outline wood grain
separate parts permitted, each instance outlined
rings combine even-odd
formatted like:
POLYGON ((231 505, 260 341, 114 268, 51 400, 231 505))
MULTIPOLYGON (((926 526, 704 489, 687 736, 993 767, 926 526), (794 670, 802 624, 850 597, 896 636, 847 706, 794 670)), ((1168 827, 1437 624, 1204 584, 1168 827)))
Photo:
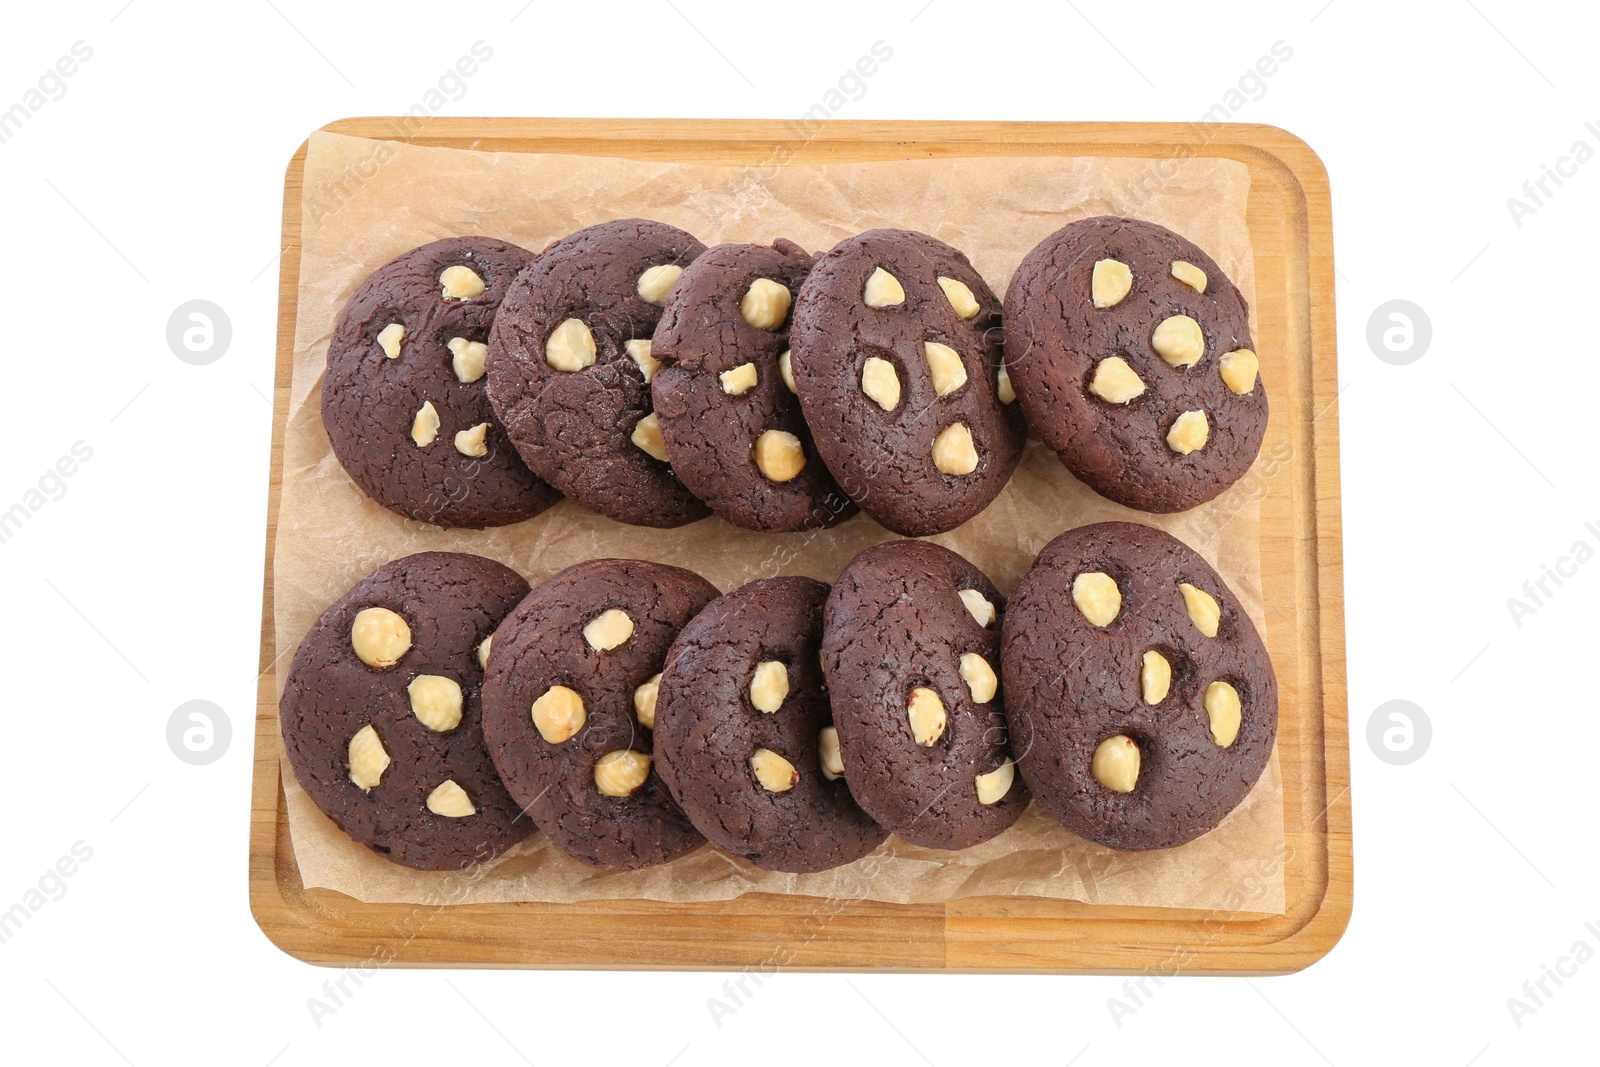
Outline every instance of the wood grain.
POLYGON ((550 967, 1125 972, 1269 974, 1300 970, 1329 952, 1347 925, 1353 897, 1331 210, 1326 170, 1309 146, 1282 130, 1256 125, 1012 123, 595 120, 360 118, 332 123, 329 132, 472 150, 553 152, 683 162, 781 166, 791 162, 921 159, 982 155, 1119 156, 1149 159, 1152 183, 1169 159, 1220 156, 1247 164, 1252 184, 1247 220, 1255 252, 1257 340, 1276 409, 1267 447, 1281 441, 1288 455, 1262 483, 1262 598, 1267 607, 1266 639, 1281 680, 1278 748, 1284 777, 1286 915, 1102 907, 1038 899, 972 898, 939 906, 762 895, 694 905, 643 901, 439 906, 369 904, 302 886, 289 837, 278 760, 275 671, 281 664, 273 624, 273 562, 300 267, 300 204, 306 145, 290 159, 285 181, 278 344, 249 860, 251 909, 266 936, 290 955, 324 965, 550 967))

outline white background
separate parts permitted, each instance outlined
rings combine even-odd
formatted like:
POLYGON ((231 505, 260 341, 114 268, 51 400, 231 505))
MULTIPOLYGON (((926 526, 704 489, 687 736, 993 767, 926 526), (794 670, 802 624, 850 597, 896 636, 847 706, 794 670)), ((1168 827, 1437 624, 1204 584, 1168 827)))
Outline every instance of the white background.
POLYGON ((107 1, 13 7, 0 44, 0 108, 10 107, 79 40, 93 55, 0 149, 0 185, 8 208, 0 280, 9 321, 0 511, 20 501, 79 440, 93 453, 0 549, 6 681, 0 911, 23 899, 78 841, 93 854, 0 950, 0 1048, 79 1063, 514 1063, 881 1062, 1117 1064, 1181 1057, 1190 1062, 1506 1064, 1591 1059, 1600 961, 1587 962, 1518 1021, 1506 1003, 1583 941, 1600 951, 1600 866, 1594 855, 1596 565, 1581 564, 1517 623, 1506 603, 1581 540, 1600 548, 1593 461, 1600 393, 1595 322, 1600 161, 1582 165, 1517 225, 1506 201, 1581 140, 1600 148, 1594 13, 1498 0, 1453 3, 1041 4, 1015 10, 960 0, 790 5, 692 0, 622 6, 489 0, 355 6, 287 0, 188 5, 107 1), (1122 978, 778 975, 718 1027, 705 1006, 726 975, 380 972, 319 1027, 306 1006, 333 974, 287 958, 259 933, 246 906, 246 842, 283 169, 309 130, 343 115, 403 113, 478 39, 495 51, 443 114, 799 117, 878 39, 894 53, 841 118, 1196 120, 1280 40, 1294 52, 1235 117, 1289 128, 1317 149, 1332 175, 1336 231, 1357 891, 1350 931, 1327 959, 1291 978, 1171 980, 1118 1026, 1107 1006, 1122 978), (232 320, 232 347, 209 367, 179 362, 164 339, 172 309, 196 297, 217 302, 232 320), (208 767, 181 763, 166 746, 167 717, 189 699, 214 700, 233 723, 232 746, 208 767), (1432 345, 1410 366, 1381 362, 1366 343, 1368 316, 1392 298, 1416 302, 1432 321, 1432 345), (1390 766, 1367 746, 1367 718, 1391 699, 1414 700, 1433 723, 1432 746, 1410 765, 1390 766))

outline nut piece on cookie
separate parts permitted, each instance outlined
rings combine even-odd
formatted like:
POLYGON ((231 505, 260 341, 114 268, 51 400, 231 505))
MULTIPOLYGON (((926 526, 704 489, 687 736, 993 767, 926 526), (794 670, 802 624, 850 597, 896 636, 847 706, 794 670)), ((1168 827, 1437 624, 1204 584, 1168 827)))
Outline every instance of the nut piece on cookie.
POLYGON ((786 791, 798 784, 800 776, 791 762, 777 753, 762 747, 756 751, 750 760, 750 765, 758 781, 767 791, 777 793, 786 791))
POLYGON ((863 301, 868 307, 879 308, 898 305, 905 301, 905 291, 897 278, 881 267, 877 267, 868 278, 863 288, 863 301))
POLYGON ((776 281, 766 278, 756 278, 742 298, 740 305, 741 314, 747 323, 760 329, 771 331, 779 330, 787 318, 792 302, 792 296, 788 288, 776 281))
POLYGON ((1143 758, 1137 745, 1129 736, 1119 734, 1105 739, 1097 747, 1092 760, 1092 773, 1096 780, 1107 789, 1122 793, 1132 792, 1136 786, 1143 758))
POLYGON ((1224 749, 1232 746, 1238 735, 1242 719, 1241 699, 1236 689, 1226 681, 1214 681, 1208 685, 1203 698, 1203 703, 1208 715, 1210 731, 1216 744, 1224 749))
POLYGON ((649 268, 640 275, 637 285, 637 293, 645 302, 657 306, 662 306, 684 271, 684 268, 675 264, 664 264, 649 268))
POLYGON ((1117 356, 1112 356, 1103 360, 1097 365, 1089 386, 1090 392, 1110 404, 1126 404, 1146 392, 1145 383, 1125 360, 1117 356))
POLYGON ((1091 282, 1091 294, 1094 307, 1098 309, 1110 308, 1121 302, 1131 290, 1133 278, 1131 268, 1126 264, 1113 259, 1101 259, 1094 264, 1091 282))
POLYGON ((992 805, 1003 799, 1010 790, 1015 778, 1014 762, 1008 758, 993 770, 976 776, 975 783, 979 803, 985 805, 992 805))
POLYGON ((959 661, 959 673, 968 686, 972 700, 979 704, 986 704, 993 699, 998 689, 998 680, 992 667, 982 655, 970 652, 961 654, 959 661))
POLYGON ((441 423, 440 416, 431 401, 425 401, 414 417, 410 436, 417 447, 428 447, 436 440, 441 423))
POLYGON ((392 762, 373 725, 368 723, 353 735, 348 745, 349 778, 355 785, 368 792, 379 784, 383 773, 392 762))
POLYGON ((649 777, 651 759, 643 753, 626 749, 606 753, 597 760, 594 769, 594 778, 597 790, 603 795, 618 798, 630 796, 643 786, 649 777))
POLYGON ((440 275, 439 280, 442 287, 442 294, 445 299, 466 300, 482 295, 486 288, 484 280, 473 269, 460 265, 455 265, 445 269, 440 275))
POLYGON ((1198 322, 1188 315, 1175 315, 1164 319, 1158 324, 1152 335, 1151 342, 1153 348, 1168 364, 1176 368, 1187 368, 1199 362, 1204 353, 1204 335, 1198 322))
POLYGON ((790 691, 789 675, 785 664, 778 661, 763 661, 755 668, 750 687, 750 697, 753 706, 760 712, 770 714, 779 710, 790 691))
POLYGON ((1208 593, 1189 583, 1180 583, 1179 588, 1183 596, 1189 617, 1199 631, 1206 637, 1213 638, 1218 634, 1220 616, 1220 607, 1217 601, 1208 593))
POLYGON ((486 439, 489 424, 486 422, 477 424, 465 430, 459 431, 454 435, 454 447, 462 455, 473 458, 480 458, 488 454, 486 439))
POLYGON ((460 337, 449 338, 446 346, 452 354, 452 369, 458 380, 463 383, 473 383, 483 378, 486 370, 487 344, 460 337))
POLYGON ((946 710, 936 691, 925 687, 917 687, 911 692, 907 710, 908 721, 917 744, 928 747, 936 743, 945 731, 947 720, 946 710))
POLYGON ((628 614, 620 609, 613 608, 606 610, 586 624, 583 630, 584 638, 591 648, 597 651, 608 651, 625 643, 634 633, 634 622, 628 614))
POLYGON ((1172 675, 1171 663, 1159 652, 1154 650, 1148 650, 1142 655, 1141 678, 1141 690, 1142 698, 1146 704, 1153 706, 1160 704, 1169 694, 1172 675))
POLYGON ((723 393, 732 396, 741 396, 748 392, 758 384, 759 378, 758 370, 753 362, 747 362, 719 374, 719 379, 723 393))
POLYGON ((943 397, 966 385, 968 375, 964 364, 956 350, 947 345, 936 342, 924 342, 924 350, 936 396, 943 397))
POLYGON ((979 313, 981 307, 971 290, 966 284, 956 279, 940 276, 937 281, 955 312, 961 319, 971 319, 979 313))
POLYGON ((793 373, 791 350, 786 349, 779 357, 778 362, 781 377, 785 386, 791 394, 798 393, 793 373))
POLYGON ((491 634, 482 641, 477 647, 476 652, 476 656, 480 669, 486 670, 492 647, 493 634, 491 634))
POLYGON ((571 688, 556 684, 547 690, 531 705, 531 718, 536 728, 545 741, 552 744, 560 744, 577 734, 586 723, 587 715, 581 695, 571 688))
POLYGON ((891 411, 899 404, 901 396, 901 388, 897 373, 892 363, 880 357, 874 356, 864 360, 861 377, 861 386, 863 393, 871 399, 884 411, 891 411))
POLYGON ((1010 375, 1008 370, 1002 361, 998 369, 997 378, 997 396, 1002 404, 1008 405, 1016 401, 1016 396, 1010 375))
POLYGON ((1239 349, 1224 354, 1220 357, 1219 364, 1220 375, 1230 390, 1239 395, 1247 395, 1254 390, 1259 372, 1259 361, 1256 353, 1249 349, 1239 349))
POLYGON ((575 318, 568 318, 559 323, 551 332, 545 342, 545 358, 548 365, 555 370, 568 373, 580 371, 594 364, 596 360, 597 346, 591 330, 585 323, 575 318))
POLYGON ((1173 451, 1186 456, 1204 447, 1209 437, 1209 423, 1205 412, 1200 410, 1182 412, 1174 422, 1167 435, 1166 442, 1173 451))
POLYGON ((1189 286, 1199 293, 1205 293, 1208 282, 1207 276, 1201 268, 1181 260, 1176 260, 1171 265, 1171 271, 1172 277, 1184 284, 1189 286))
POLYGON ((640 724, 650 729, 654 729, 657 703, 662 676, 662 672, 658 672, 636 688, 632 697, 635 714, 640 724))
POLYGON ((1084 572, 1075 577, 1072 588, 1073 601, 1088 622, 1098 627, 1108 627, 1117 617, 1121 609, 1122 599, 1119 587, 1112 577, 1102 572, 1084 572))
POLYGON ((934 440, 931 453, 935 465, 942 473, 953 476, 965 476, 975 471, 979 465, 980 459, 968 427, 961 423, 955 423, 941 431, 934 440))
POLYGON ((659 417, 654 411, 638 420, 630 437, 632 443, 654 459, 665 462, 669 459, 659 423, 659 417))
POLYGON ((652 341, 648 339, 634 339, 625 342, 624 347, 626 354, 633 360, 640 370, 646 384, 651 382, 656 372, 660 367, 660 362, 652 356, 652 341))
POLYGON ((979 625, 986 628, 994 622, 997 614, 993 603, 988 600, 978 589, 960 589, 958 595, 965 607, 979 625))
POLYGON ((411 647, 411 632, 406 620, 390 609, 379 607, 369 607, 359 612, 353 621, 351 631, 352 649, 365 664, 381 670, 393 667, 411 647))
POLYGON ((789 481, 799 475, 807 464, 803 446, 798 437, 786 431, 776 430, 766 430, 759 437, 753 450, 754 462, 762 474, 771 481, 781 483, 789 481))
POLYGON ((453 780, 446 780, 434 789, 427 798, 426 805, 431 812, 444 817, 459 818, 475 815, 476 809, 465 791, 453 780))
POLYGON ((391 323, 383 328, 376 336, 376 341, 387 358, 392 359, 398 358, 401 354, 401 346, 406 332, 403 323, 391 323))
POLYGON ((830 725, 819 731, 818 743, 819 761, 824 779, 831 781, 843 777, 845 773, 841 747, 836 727, 830 725))
POLYGON ((444 732, 456 728, 461 722, 463 707, 463 695, 461 687, 455 680, 444 676, 423 674, 416 677, 406 687, 413 715, 426 727, 437 732, 444 732))

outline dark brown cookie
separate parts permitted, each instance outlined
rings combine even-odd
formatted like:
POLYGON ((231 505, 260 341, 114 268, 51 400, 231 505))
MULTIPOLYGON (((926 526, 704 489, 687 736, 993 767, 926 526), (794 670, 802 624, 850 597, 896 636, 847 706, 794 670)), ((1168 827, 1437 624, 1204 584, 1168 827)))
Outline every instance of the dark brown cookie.
POLYGON ((855 514, 856 508, 835 484, 815 449, 794 392, 788 365, 789 308, 815 258, 794 243, 781 240, 772 245, 724 245, 713 247, 690 264, 670 295, 654 335, 652 355, 661 365, 652 378, 652 397, 673 471, 695 495, 733 524, 761 532, 784 532, 829 527, 855 514))
POLYGON ((1013 824, 1028 804, 1028 790, 1014 777, 998 680, 1001 596, 985 575, 960 556, 928 541, 899 540, 880 544, 857 555, 839 576, 827 601, 824 618, 823 659, 842 750, 846 781, 861 807, 881 825, 915 845, 957 850, 990 839, 1013 824))
POLYGON ((1007 288, 1005 333, 1008 368, 1018 398, 1032 426, 1074 474, 1101 495, 1129 507, 1160 513, 1186 510, 1217 496, 1246 473, 1260 450, 1269 414, 1249 331, 1247 304, 1234 284, 1205 252, 1183 237, 1154 223, 1108 216, 1075 221, 1043 240, 1022 262, 1007 288), (1101 277, 1100 307, 1094 290, 1097 269, 1101 277))
POLYGON ((556 243, 519 277, 507 297, 490 338, 489 396, 517 451, 533 471, 585 507, 622 522, 655 527, 676 527, 706 516, 709 510, 675 477, 666 457, 642 364, 648 367, 650 341, 677 274, 705 249, 694 237, 671 226, 640 219, 626 219, 585 228, 556 243))
POLYGON ((482 528, 516 522, 537 514, 559 500, 559 494, 528 471, 493 414, 484 379, 485 344, 501 301, 514 278, 535 257, 525 249, 486 237, 459 237, 433 242, 406 253, 377 270, 358 286, 343 310, 331 338, 321 395, 322 418, 335 455, 356 484, 378 503, 405 516, 444 527, 482 528))
POLYGON ((1002 662, 1011 734, 1022 775, 1038 799, 1069 831, 1123 851, 1183 845, 1212 829, 1245 798, 1263 771, 1273 748, 1278 716, 1276 674, 1254 625, 1216 571, 1197 552, 1160 530, 1132 523, 1106 522, 1068 531, 1049 543, 1014 592, 1004 619, 1002 662))
POLYGON ((718 846, 765 869, 803 873, 830 869, 866 856, 888 836, 855 802, 842 775, 838 742, 820 661, 823 607, 830 587, 801 576, 757 580, 712 602, 683 629, 668 655, 655 708, 655 748, 659 775, 696 827, 718 846))
POLYGON ((359 583, 322 615, 297 648, 280 704, 280 724, 291 767, 308 796, 349 836, 399 864, 426 870, 456 869, 492 858, 534 830, 499 780, 485 745, 482 725, 480 645, 529 589, 523 578, 495 561, 469 554, 428 552, 393 560, 359 583))
POLYGON ((950 530, 983 510, 1004 488, 1020 458, 1026 430, 1017 405, 1003 402, 1000 303, 962 253, 924 234, 899 230, 874 230, 843 241, 818 261, 798 295, 791 334, 793 372, 802 406, 820 454, 842 488, 877 522, 903 535, 924 535, 950 530))
POLYGON ((718 593, 708 581, 688 570, 645 561, 602 559, 571 566, 535 588, 496 630, 484 693, 485 739, 506 786, 535 822, 565 853, 588 865, 635 869, 670 861, 699 847, 704 841, 668 794, 652 761, 652 732, 638 717, 652 718, 655 689, 669 648, 681 628, 718 593))

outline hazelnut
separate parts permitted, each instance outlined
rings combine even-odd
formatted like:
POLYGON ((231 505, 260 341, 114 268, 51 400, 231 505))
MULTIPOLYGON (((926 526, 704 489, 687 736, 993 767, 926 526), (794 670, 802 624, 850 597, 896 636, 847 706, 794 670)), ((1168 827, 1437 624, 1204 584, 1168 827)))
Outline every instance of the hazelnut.
POLYGON ((1259 371, 1259 361, 1257 355, 1250 349, 1239 349, 1224 354, 1220 357, 1219 366, 1221 377, 1230 390, 1237 394, 1244 395, 1251 393, 1254 389, 1259 371))
POLYGON ((779 710, 791 689, 786 664, 771 660, 759 663, 754 672, 750 686, 750 698, 753 706, 760 712, 770 714, 779 710))
POLYGON ((482 294, 486 287, 484 280, 475 272, 466 266, 455 265, 447 268, 440 274, 439 281, 442 287, 442 294, 445 299, 466 300, 474 298, 482 294))
POLYGON ((994 622, 997 614, 994 605, 979 591, 975 589, 963 589, 958 592, 960 600, 977 623, 981 626, 986 628, 994 622))
POLYGON ((437 732, 451 731, 461 723, 463 708, 463 695, 461 687, 455 680, 443 676, 422 674, 416 677, 406 686, 412 712, 424 726, 437 732))
POLYGON ((898 305, 904 302, 905 294, 903 287, 897 278, 879 266, 873 272, 866 281, 863 292, 863 301, 867 306, 875 308, 898 305))
POLYGON ((998 368, 997 381, 997 395, 1002 404, 1012 404, 1016 398, 1012 381, 1007 368, 1003 362, 998 368))
POLYGON ((1205 636, 1213 638, 1218 634, 1220 616, 1220 607, 1217 601, 1208 593, 1188 583, 1180 583, 1179 588, 1183 596, 1189 617, 1199 631, 1205 636))
POLYGON ((634 633, 634 622, 627 613, 619 609, 612 608, 606 610, 586 624, 583 630, 583 636, 591 648, 597 651, 608 651, 625 643, 634 633))
POLYGON ((446 346, 452 354, 452 370, 461 383, 471 383, 482 379, 486 373, 487 345, 483 342, 471 341, 461 337, 456 337, 449 339, 446 346))
POLYGON ((1169 448, 1182 455, 1188 455, 1204 447, 1209 437, 1209 425, 1205 412, 1200 410, 1182 412, 1170 428, 1166 438, 1169 448))
POLYGON ((950 304, 961 319, 972 319, 982 310, 971 289, 964 283, 956 279, 940 276, 937 281, 950 304))
POLYGON ((959 673, 968 686, 971 697, 975 703, 984 704, 992 700, 998 690, 998 681, 994 671, 988 662, 982 655, 970 652, 961 654, 959 661, 959 673))
POLYGON ((1144 702, 1152 706, 1160 704, 1169 694, 1172 675, 1171 663, 1159 652, 1154 650, 1148 650, 1142 655, 1141 678, 1141 691, 1144 702))
POLYGON ((908 703, 907 716, 915 742, 925 747, 931 747, 942 735, 946 726, 946 710, 938 694, 930 688, 919 687, 912 690, 908 703))
POLYGON ((818 741, 819 762, 823 776, 829 782, 844 776, 845 772, 840 741, 836 727, 830 725, 819 732, 818 741))
POLYGON ((788 391, 793 394, 797 393, 792 364, 792 351, 787 349, 779 356, 778 363, 781 378, 788 391))
POLYGON ((1171 274, 1173 278, 1202 294, 1206 292, 1208 281, 1206 273, 1200 268, 1185 261, 1178 260, 1171 263, 1171 274))
POLYGON ((665 462, 669 459, 660 427, 658 415, 652 412, 638 420, 630 437, 632 443, 654 459, 665 462))
POLYGON ((785 792, 799 782, 799 775, 792 763, 777 753, 762 747, 756 751, 749 761, 751 768, 760 784, 769 792, 785 792))
POLYGON ((545 358, 548 365, 555 370, 568 373, 580 371, 595 363, 597 348, 592 332, 586 324, 575 318, 568 318, 559 323, 551 332, 545 343, 545 358))
POLYGON ((625 342, 624 347, 626 354, 633 360, 640 370, 646 384, 651 382, 656 372, 660 367, 660 362, 652 357, 652 341, 648 339, 634 339, 625 342))
POLYGON ((1125 360, 1115 355, 1103 360, 1096 366, 1089 388, 1091 393, 1112 404, 1126 404, 1146 392, 1145 383, 1125 360))
POLYGON ((603 795, 620 798, 630 796, 644 785, 650 774, 650 757, 640 752, 624 749, 603 754, 596 762, 594 769, 594 778, 597 790, 603 795))
POLYGON ((390 764, 391 760, 373 726, 370 722, 354 734, 348 744, 349 779, 360 788, 369 792, 380 783, 382 775, 390 764))
POLYGON ((401 354, 401 347, 406 331, 404 325, 400 323, 391 323, 383 328, 376 336, 376 341, 388 359, 398 358, 401 354))
POLYGON ((1014 782, 1015 772, 1013 761, 1008 758, 992 771, 977 775, 975 779, 976 789, 979 802, 984 806, 995 804, 1006 796, 1014 782))
POLYGON ((647 303, 657 306, 663 306, 671 290, 683 273, 683 268, 675 264, 665 264, 652 267, 643 272, 638 279, 637 288, 638 295, 647 303))
POLYGON ((1188 315, 1177 315, 1166 318, 1158 324, 1151 338, 1152 347, 1168 364, 1176 368, 1186 368, 1200 361, 1204 353, 1205 339, 1199 323, 1188 315))
POLYGON ((965 424, 955 423, 941 431, 936 437, 931 450, 934 464, 942 473, 953 476, 964 476, 976 470, 979 464, 979 455, 976 449, 969 429, 965 424))
POLYGON ((1096 780, 1107 789, 1123 793, 1132 792, 1136 786, 1141 766, 1141 753, 1136 743, 1129 737, 1120 734, 1104 739, 1097 747, 1092 760, 1092 772, 1096 780))
POLYGON ((1133 277, 1129 265, 1113 259, 1101 259, 1094 264, 1091 285, 1092 302, 1096 309, 1110 308, 1121 302, 1131 290, 1133 277))
POLYGON ((881 357, 873 356, 864 361, 861 374, 861 390, 884 411, 891 411, 900 403, 901 387, 894 365, 881 357))
POLYGON ((967 374, 965 366, 959 354, 952 347, 936 342, 924 342, 924 350, 936 396, 942 397, 951 393, 962 387, 967 382, 967 374))
POLYGON ((662 673, 658 672, 635 689, 633 696, 633 705, 637 720, 646 728, 655 729, 656 710, 662 673))
POLYGON ((410 435, 417 447, 427 447, 436 440, 441 423, 440 416, 431 401, 425 401, 414 417, 410 435))
POLYGON ((769 331, 779 330, 787 319, 793 299, 788 288, 773 280, 765 278, 757 278, 741 299, 740 308, 741 314, 747 323, 757 328, 769 331))
POLYGON ((801 473, 807 462, 803 447, 798 437, 786 431, 776 430, 766 430, 758 437, 753 450, 754 462, 763 475, 771 481, 779 483, 790 481, 801 473))
POLYGON ((427 798, 426 805, 431 812, 444 817, 457 818, 467 817, 476 814, 476 809, 465 791, 452 780, 446 780, 434 789, 427 798))
POLYGON ((477 458, 487 455, 488 451, 486 440, 489 424, 485 422, 476 425, 468 429, 457 432, 454 437, 454 446, 459 453, 465 456, 477 458))
POLYGON ((741 396, 756 387, 759 377, 755 363, 747 362, 720 374, 719 378, 723 392, 732 396, 741 396))
POLYGON ((1088 622, 1098 627, 1108 627, 1119 615, 1122 603, 1120 589, 1112 577, 1102 572, 1084 572, 1075 577, 1072 588, 1073 601, 1088 622))
POLYGON ((1213 681, 1205 690, 1203 701, 1208 717, 1210 731, 1216 744, 1227 749, 1235 742, 1240 728, 1242 715, 1241 700, 1237 690, 1230 684, 1224 681, 1213 681))
POLYGON ((390 609, 379 607, 369 607, 360 611, 353 620, 351 631, 352 648, 363 663, 381 670, 393 667, 411 647, 411 631, 405 619, 390 609))
POLYGON ((581 695, 567 686, 555 685, 546 690, 531 706, 531 718, 542 738, 548 743, 559 744, 576 735, 586 723, 586 711, 581 695))
POLYGON ((486 670, 492 646, 493 635, 492 634, 487 637, 477 646, 476 655, 480 669, 486 670))

